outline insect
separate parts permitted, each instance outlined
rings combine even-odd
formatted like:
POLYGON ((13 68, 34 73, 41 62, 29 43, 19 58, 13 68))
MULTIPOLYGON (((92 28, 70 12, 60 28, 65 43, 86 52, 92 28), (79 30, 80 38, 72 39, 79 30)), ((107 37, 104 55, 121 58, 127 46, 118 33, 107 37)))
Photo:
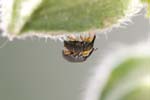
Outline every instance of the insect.
POLYGON ((96 37, 96 35, 92 35, 94 34, 87 36, 89 37, 84 37, 80 36, 79 39, 76 37, 72 36, 68 36, 68 40, 65 40, 64 43, 64 48, 62 54, 65 59, 71 62, 82 62, 86 61, 87 58, 91 55, 94 50, 95 50, 97 49, 93 48, 95 39, 96 37))

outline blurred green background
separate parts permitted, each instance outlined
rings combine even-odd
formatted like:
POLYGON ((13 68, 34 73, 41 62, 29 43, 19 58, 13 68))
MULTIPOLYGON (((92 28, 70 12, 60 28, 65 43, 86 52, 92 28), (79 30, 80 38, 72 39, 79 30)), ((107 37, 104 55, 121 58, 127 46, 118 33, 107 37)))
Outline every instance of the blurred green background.
MULTIPOLYGON (((107 33, 107 39, 105 34, 99 34, 95 42, 95 47, 99 49, 93 53, 86 62, 82 63, 72 63, 68 62, 62 58, 61 54, 63 46, 63 42, 48 39, 46 43, 45 39, 40 39, 36 37, 30 37, 23 40, 14 39, 14 41, 10 42, 4 47, 0 49, 0 100, 81 100, 83 94, 85 90, 89 77, 92 75, 91 70, 96 67, 101 63, 101 59, 109 52, 115 47, 114 43, 132 44, 136 43, 140 41, 147 41, 148 37, 148 27, 150 27, 148 20, 144 19, 144 9, 139 16, 133 18, 133 23, 129 23, 129 26, 122 25, 126 27, 124 28, 114 29, 110 32, 107 33)), ((0 44, 3 44, 6 39, 1 37, 0 40, 0 44)), ((101 73, 104 74, 106 73, 101 73)))

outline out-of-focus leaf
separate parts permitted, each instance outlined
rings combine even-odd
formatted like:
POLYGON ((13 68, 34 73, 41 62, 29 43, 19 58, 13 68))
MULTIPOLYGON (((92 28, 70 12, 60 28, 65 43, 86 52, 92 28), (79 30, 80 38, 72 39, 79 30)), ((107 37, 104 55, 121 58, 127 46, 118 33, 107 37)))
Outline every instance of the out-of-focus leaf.
POLYGON ((119 100, 150 100, 150 94, 149 96, 150 90, 150 89, 145 87, 146 88, 141 87, 136 89, 135 89, 131 91, 119 100))
POLYGON ((144 83, 150 81, 150 58, 146 58, 146 57, 144 58, 132 58, 127 60, 119 65, 114 69, 110 75, 109 79, 103 90, 103 91, 99 100, 141 100, 142 97, 142 100, 150 100, 150 95, 148 95, 150 92, 150 82, 148 83, 144 83), (149 84, 149 87, 145 86, 149 84), (135 98, 137 99, 132 99, 135 98))
POLYGON ((147 17, 150 18, 150 0, 143 0, 141 1, 147 4, 147 17))

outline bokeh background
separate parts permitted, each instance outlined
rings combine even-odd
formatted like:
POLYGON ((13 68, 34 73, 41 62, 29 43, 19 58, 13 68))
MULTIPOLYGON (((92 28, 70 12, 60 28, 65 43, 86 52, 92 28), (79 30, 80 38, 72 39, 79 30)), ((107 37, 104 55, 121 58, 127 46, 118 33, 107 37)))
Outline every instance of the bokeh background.
MULTIPOLYGON (((0 100, 81 100, 82 95, 87 87, 86 87, 89 77, 92 75, 91 70, 97 67, 101 63, 101 59, 105 57, 108 52, 113 52, 113 47, 119 44, 126 45, 131 45, 137 43, 141 41, 148 41, 148 33, 150 25, 148 20, 144 18, 145 11, 143 10, 137 16, 132 18, 133 23, 128 23, 128 25, 123 25, 124 27, 119 28, 115 28, 110 32, 106 34, 99 34, 95 42, 95 47, 99 49, 93 53, 86 62, 82 63, 71 63, 64 60, 61 53, 63 46, 63 42, 56 40, 56 41, 49 39, 46 41, 45 39, 34 37, 30 37, 23 40, 15 39, 12 41, 7 43, 4 47, 0 48, 0 100)), ((0 37, 0 44, 1 46, 6 40, 7 42, 7 38, 0 37)))

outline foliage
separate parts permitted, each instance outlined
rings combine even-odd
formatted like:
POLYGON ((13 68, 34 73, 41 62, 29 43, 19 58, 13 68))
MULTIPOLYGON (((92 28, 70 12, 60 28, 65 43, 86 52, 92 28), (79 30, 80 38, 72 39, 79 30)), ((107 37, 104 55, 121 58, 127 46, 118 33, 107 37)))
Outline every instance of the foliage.
POLYGON ((90 0, 92 1, 86 0, 14 0, 11 16, 11 18, 8 29, 8 33, 15 34, 13 35, 18 35, 31 32, 43 34, 44 33, 54 34, 59 33, 69 33, 78 32, 76 33, 83 32, 93 30, 101 29, 109 27, 113 24, 117 23, 117 21, 125 16, 125 11, 126 11, 131 0, 90 0))

